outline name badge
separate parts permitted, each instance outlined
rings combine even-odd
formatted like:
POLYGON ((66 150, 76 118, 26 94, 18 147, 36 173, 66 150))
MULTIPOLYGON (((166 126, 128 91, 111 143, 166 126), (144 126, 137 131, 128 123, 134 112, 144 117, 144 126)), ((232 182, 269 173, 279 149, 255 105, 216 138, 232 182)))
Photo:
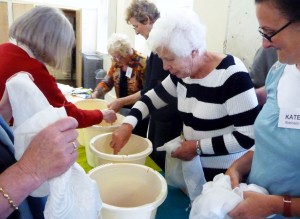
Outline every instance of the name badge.
POLYGON ((177 93, 178 97, 185 99, 186 97, 187 91, 186 87, 182 85, 182 84, 178 82, 177 87, 177 93))
POLYGON ((300 129, 300 109, 296 109, 280 108, 279 118, 278 127, 284 128, 299 129, 300 129))
POLYGON ((132 73, 133 69, 131 67, 127 67, 126 73, 126 77, 129 78, 131 78, 132 73))

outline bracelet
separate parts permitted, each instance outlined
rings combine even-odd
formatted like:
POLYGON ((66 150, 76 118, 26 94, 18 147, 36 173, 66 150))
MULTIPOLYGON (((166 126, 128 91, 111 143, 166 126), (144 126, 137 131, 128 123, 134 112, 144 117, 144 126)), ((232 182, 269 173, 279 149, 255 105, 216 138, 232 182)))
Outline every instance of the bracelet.
POLYGON ((283 216, 285 217, 289 217, 293 216, 291 214, 291 203, 292 205, 291 197, 289 195, 285 195, 283 198, 283 216))
POLYGON ((18 210, 18 206, 15 205, 13 201, 7 193, 6 194, 2 187, 0 187, 0 191, 4 198, 7 199, 7 200, 10 205, 14 210, 18 210))

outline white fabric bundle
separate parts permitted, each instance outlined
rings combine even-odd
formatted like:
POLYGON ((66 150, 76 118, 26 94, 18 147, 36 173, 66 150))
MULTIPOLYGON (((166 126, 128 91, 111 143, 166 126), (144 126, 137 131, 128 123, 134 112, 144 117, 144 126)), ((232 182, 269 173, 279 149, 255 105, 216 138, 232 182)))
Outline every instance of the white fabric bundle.
POLYGON ((248 185, 244 183, 241 183, 238 188, 232 189, 231 184, 230 177, 221 173, 215 176, 213 180, 204 184, 202 192, 193 202, 190 214, 188 219, 228 219, 232 218, 226 215, 239 203, 243 200, 243 191, 252 191, 264 194, 268 194, 267 190, 259 186, 252 184, 248 185))
MULTIPOLYGON (((42 186, 32 193, 32 196, 41 197, 49 195, 44 214, 46 219, 70 219, 80 219, 84 218, 89 219, 93 219, 97 218, 102 206, 102 202, 100 198, 98 188, 96 182, 91 179, 76 162, 69 170, 60 176, 53 179, 43 184, 42 186)), ((14 127, 13 127, 15 139, 14 148, 15 146, 15 156, 18 161, 35 135, 44 128, 58 120, 67 116, 66 112, 64 108, 55 108, 51 106, 45 97, 32 81, 27 74, 18 74, 7 82, 6 86, 11 104, 14 121, 14 127)))
POLYGON ((206 182, 201 162, 199 156, 194 157, 191 161, 183 161, 179 159, 171 157, 171 153, 181 146, 182 142, 181 136, 174 139, 166 143, 162 146, 157 148, 157 151, 166 151, 166 156, 165 177, 168 184, 169 185, 182 189, 187 191, 190 199, 192 201, 201 193, 203 185, 206 182))

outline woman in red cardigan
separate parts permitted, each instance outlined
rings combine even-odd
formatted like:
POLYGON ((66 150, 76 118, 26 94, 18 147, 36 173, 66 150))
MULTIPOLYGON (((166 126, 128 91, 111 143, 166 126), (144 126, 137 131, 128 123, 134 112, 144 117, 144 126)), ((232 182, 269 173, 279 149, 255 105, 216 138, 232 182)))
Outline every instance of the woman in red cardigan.
POLYGON ((78 122, 78 128, 82 128, 98 124, 104 119, 106 122, 111 123, 116 120, 116 113, 112 110, 84 110, 78 109, 75 105, 68 101, 57 86, 55 78, 50 74, 45 65, 46 64, 57 69, 61 69, 64 64, 65 58, 70 54, 75 42, 74 31, 71 24, 61 11, 54 8, 42 6, 38 6, 17 19, 10 28, 9 37, 17 42, 16 44, 10 43, 5 43, 0 46, 0 99, 5 89, 5 84, 8 78, 18 72, 23 71, 30 73, 34 77, 34 82, 48 100, 51 105, 55 107, 60 107, 64 106, 68 115, 75 118, 78 122))

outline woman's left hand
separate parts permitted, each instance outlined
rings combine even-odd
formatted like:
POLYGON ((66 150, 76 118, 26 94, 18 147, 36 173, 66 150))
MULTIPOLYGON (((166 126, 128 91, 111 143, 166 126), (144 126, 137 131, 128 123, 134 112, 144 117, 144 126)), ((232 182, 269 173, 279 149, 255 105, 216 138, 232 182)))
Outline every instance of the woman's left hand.
POLYGON ((189 161, 193 159, 196 155, 196 141, 192 140, 188 140, 183 142, 182 142, 181 146, 175 150, 175 151, 171 153, 171 155, 173 158, 177 158, 185 161, 189 161))
POLYGON ((281 196, 276 196, 266 195, 255 192, 244 192, 244 201, 240 202, 232 211, 227 214, 234 219, 263 219, 268 217, 274 214, 277 214, 281 212, 274 212, 274 209, 277 209, 276 206, 279 202, 279 210, 282 203, 282 198, 279 197, 281 196))
MULTIPOLYGON (((12 116, 12 110, 11 105, 10 103, 8 93, 6 88, 3 94, 2 99, 0 101, 0 113, 7 122, 11 120, 12 116)), ((7 81, 8 81, 14 77, 18 74, 20 73, 27 74, 32 81, 34 81, 34 80, 31 74, 27 72, 18 72, 7 79, 7 81)))

